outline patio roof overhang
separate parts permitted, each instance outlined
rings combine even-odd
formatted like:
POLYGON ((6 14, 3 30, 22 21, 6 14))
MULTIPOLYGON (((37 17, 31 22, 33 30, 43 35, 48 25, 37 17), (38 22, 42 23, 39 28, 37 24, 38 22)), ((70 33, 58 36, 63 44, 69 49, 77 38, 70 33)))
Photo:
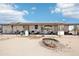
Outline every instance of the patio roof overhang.
POLYGON ((8 23, 6 24, 0 24, 1 25, 79 25, 79 23, 8 23))

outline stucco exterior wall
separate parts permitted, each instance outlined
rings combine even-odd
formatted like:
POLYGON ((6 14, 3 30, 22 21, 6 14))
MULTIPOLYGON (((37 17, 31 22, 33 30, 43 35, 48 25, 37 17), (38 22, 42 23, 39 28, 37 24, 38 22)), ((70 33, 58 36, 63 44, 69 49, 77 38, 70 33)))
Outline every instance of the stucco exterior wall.
POLYGON ((13 26, 13 33, 14 33, 18 30, 19 31, 23 31, 24 30, 23 26, 13 26))
POLYGON ((65 24, 64 28, 64 32, 68 32, 69 30, 69 26, 68 25, 66 26, 65 24))
POLYGON ((12 27, 9 25, 3 26, 3 30, 2 28, 3 32, 4 33, 12 33, 12 27))
POLYGON ((34 25, 30 25, 29 27, 29 31, 35 30, 41 31, 41 26, 38 25, 38 29, 35 29, 35 26, 34 25))
POLYGON ((54 33, 58 32, 58 26, 54 26, 54 28, 53 32, 56 32, 54 33))
POLYGON ((24 30, 29 30, 29 26, 27 25, 23 26, 24 28, 24 30))
MULTIPOLYGON (((38 27, 39 28, 35 29, 35 25, 12 25, 14 26, 10 25, 0 25, 0 28, 2 28, 2 33, 7 33, 5 34, 10 33, 14 33, 18 31, 16 30, 21 31, 28 30, 30 33, 32 30, 37 31, 41 31, 39 32, 43 31, 42 28, 43 27, 45 26, 43 25, 38 25, 38 27)), ((59 30, 63 30, 65 32, 70 31, 68 32, 73 33, 74 35, 75 32, 73 28, 74 28, 72 25, 67 26, 69 25, 59 25, 59 26, 57 25, 52 25, 51 29, 49 30, 51 30, 55 33, 57 33, 59 30), (71 30, 69 30, 69 26, 73 27, 71 30), (60 27, 60 29, 58 28, 60 27), (64 27, 63 28, 63 26, 64 26, 64 27)), ((77 29, 79 30, 79 25, 77 25, 77 29)), ((77 32, 78 32, 78 31, 77 30, 77 32)))
POLYGON ((77 29, 79 30, 79 25, 77 25, 77 29))

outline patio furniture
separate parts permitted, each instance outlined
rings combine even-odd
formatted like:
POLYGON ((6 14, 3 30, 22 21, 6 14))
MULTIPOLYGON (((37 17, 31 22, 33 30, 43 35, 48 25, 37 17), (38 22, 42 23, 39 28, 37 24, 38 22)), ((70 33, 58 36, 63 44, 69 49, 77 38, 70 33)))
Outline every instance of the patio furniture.
POLYGON ((29 34, 34 34, 34 30, 33 30, 29 32, 31 33, 29 34))
POLYGON ((32 34, 40 34, 40 31, 35 31, 33 30, 28 33, 32 34))
POLYGON ((51 35, 53 34, 53 31, 48 31, 48 34, 51 35))
POLYGON ((68 32, 70 31, 68 31, 64 33, 66 34, 64 35, 71 35, 73 34, 68 32))
POLYGON ((20 31, 17 30, 15 33, 16 34, 20 34, 20 31))
POLYGON ((24 35, 25 33, 26 32, 22 31, 21 30, 20 35, 24 35))
POLYGON ((77 32, 77 35, 79 35, 79 32, 77 32))

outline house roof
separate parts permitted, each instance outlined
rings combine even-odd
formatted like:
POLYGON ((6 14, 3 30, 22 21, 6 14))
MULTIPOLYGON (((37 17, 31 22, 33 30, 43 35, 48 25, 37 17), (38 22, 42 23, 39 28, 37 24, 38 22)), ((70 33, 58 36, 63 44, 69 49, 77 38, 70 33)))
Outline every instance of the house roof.
POLYGON ((79 25, 79 23, 9 23, 7 24, 0 24, 1 25, 79 25))

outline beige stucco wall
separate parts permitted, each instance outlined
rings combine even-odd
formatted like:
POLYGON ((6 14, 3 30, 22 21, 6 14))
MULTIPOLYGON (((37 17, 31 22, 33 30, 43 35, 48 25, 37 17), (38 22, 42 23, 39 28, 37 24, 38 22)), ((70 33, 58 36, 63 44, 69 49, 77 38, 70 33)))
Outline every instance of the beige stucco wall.
POLYGON ((66 26, 64 26, 64 31, 67 32, 69 31, 69 26, 64 25, 66 26))
POLYGON ((23 31, 24 30, 23 26, 13 26, 13 32, 16 32, 18 30, 19 31, 23 31))
POLYGON ((77 25, 77 29, 79 30, 79 25, 77 25))
POLYGON ((35 29, 35 26, 34 25, 30 25, 29 27, 29 31, 36 30, 37 30, 41 31, 41 26, 38 25, 38 29, 35 29))
POLYGON ((52 26, 54 27, 53 32, 58 32, 58 26, 52 26))
POLYGON ((12 33, 12 27, 9 25, 5 25, 7 26, 3 26, 3 33, 12 33))
POLYGON ((29 26, 29 31, 31 31, 35 29, 35 27, 33 26, 29 26))
POLYGON ((24 30, 29 30, 29 26, 27 25, 25 25, 24 28, 24 30))
MULTIPOLYGON (((3 30, 3 33, 12 33, 12 32, 15 33, 18 30, 18 31, 29 30, 29 31, 35 30, 35 31, 38 30, 38 31, 41 31, 41 28, 42 26, 41 25, 38 25, 38 29, 35 29, 35 25, 29 25, 29 27, 26 25, 27 26, 15 25, 15 26, 13 26, 13 28, 11 27, 11 25, 4 25, 4 26, 2 26, 3 28, 2 30, 3 30), (28 28, 30 28, 28 29, 28 28), (24 27, 24 28, 23 28, 24 27)), ((54 26, 53 24, 52 29, 53 32, 58 32, 58 26, 54 26)), ((69 30, 69 26, 64 26, 64 31, 66 32, 67 31, 69 30)), ((79 25, 77 25, 77 28, 79 29, 79 25)), ((69 31, 72 32, 74 34, 74 31, 69 31)), ((60 26, 62 29, 63 25, 62 26, 60 26)), ((1 24, 0 27, 1 27, 1 24)), ((44 25, 43 25, 44 26, 44 25)))
POLYGON ((18 25, 13 26, 13 28, 9 25, 5 25, 7 26, 3 26, 3 33, 14 33, 18 30, 19 31, 23 31, 24 30, 23 26, 16 26, 18 25))
POLYGON ((64 25, 58 25, 58 31, 64 31, 64 25))

